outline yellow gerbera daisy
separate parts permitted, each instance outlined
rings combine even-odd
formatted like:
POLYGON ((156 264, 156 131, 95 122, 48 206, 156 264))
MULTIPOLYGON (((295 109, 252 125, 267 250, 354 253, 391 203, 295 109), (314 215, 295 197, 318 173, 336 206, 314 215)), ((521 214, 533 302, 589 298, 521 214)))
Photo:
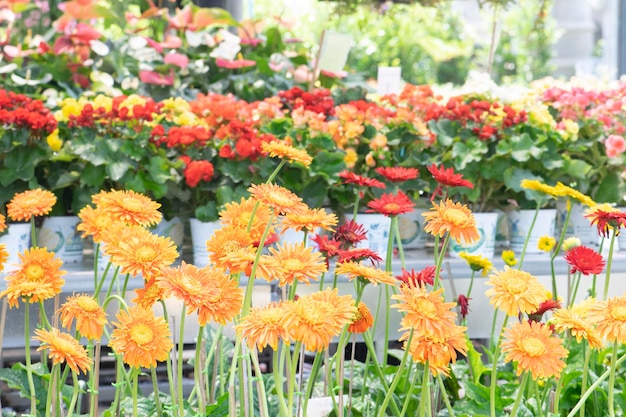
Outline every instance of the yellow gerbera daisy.
POLYGON ((51 330, 35 329, 35 334, 34 339, 42 342, 37 351, 48 350, 48 356, 54 364, 68 363, 67 364, 73 372, 78 373, 81 371, 86 374, 92 363, 85 348, 79 344, 77 340, 69 334, 60 332, 57 328, 52 328, 51 330))
POLYGON ((592 323, 585 317, 577 315, 572 309, 558 309, 553 314, 551 321, 554 325, 555 330, 560 332, 569 331, 572 336, 576 338, 577 342, 579 343, 584 339, 588 341, 589 345, 592 349, 601 349, 603 345, 601 340, 598 336, 592 323))
POLYGON ((323 209, 318 208, 316 209, 307 208, 301 212, 298 212, 289 214, 284 217, 281 224, 283 233, 288 229, 292 229, 296 231, 316 232, 317 229, 321 229, 329 231, 333 231, 338 222, 338 219, 336 215, 332 213, 328 213, 323 209))
POLYGON ((148 230, 140 226, 119 225, 105 232, 105 238, 106 244, 103 251, 109 256, 112 263, 121 267, 121 272, 136 276, 141 274, 144 280, 151 280, 175 261, 178 256, 175 243, 169 238, 155 235, 148 230))
POLYGON ((7 288, 0 293, 0 298, 6 296, 10 307, 16 306, 21 298, 29 297, 29 303, 36 303, 51 298, 60 293, 65 281, 61 278, 66 272, 61 270, 62 262, 60 259, 54 257, 54 253, 49 251, 45 248, 32 248, 19 255, 20 265, 18 269, 10 273, 5 279, 7 282, 7 288))
POLYGON ((422 213, 426 222, 424 230, 432 235, 442 237, 447 233, 460 244, 462 239, 465 243, 472 243, 480 239, 475 219, 469 208, 460 203, 455 203, 448 199, 442 202, 438 205, 434 202, 430 211, 422 213))
POLYGON ((539 181, 535 180, 523 179, 520 184, 522 188, 540 192, 545 194, 553 198, 556 198, 562 195, 556 188, 543 183, 539 181))
POLYGON ((502 347, 502 352, 507 354, 504 361, 509 362, 513 361, 517 363, 517 376, 524 371, 530 372, 534 379, 558 376, 566 364, 563 360, 568 354, 568 350, 563 347, 561 339, 552 335, 551 327, 538 322, 521 321, 506 330, 502 347))
POLYGON ((313 159, 305 150, 298 149, 282 141, 274 140, 270 142, 263 142, 261 145, 262 152, 268 153, 270 157, 277 157, 288 160, 292 163, 295 162, 299 162, 308 167, 311 163, 313 159))
POLYGON ((287 344, 289 341, 289 334, 285 327, 286 316, 288 311, 285 304, 281 302, 273 302, 262 308, 257 308, 253 307, 250 311, 235 328, 241 335, 251 349, 256 346, 259 351, 263 350, 268 345, 277 351, 279 341, 282 340, 287 344))
POLYGON ((308 284, 310 279, 317 280, 319 276, 327 271, 327 267, 323 255, 319 252, 313 252, 313 247, 307 247, 301 242, 294 245, 287 243, 277 248, 269 248, 269 252, 276 261, 282 268, 280 275, 273 277, 279 279, 279 286, 290 285, 296 280, 308 284))
POLYGON ((493 265, 490 260, 486 258, 481 255, 472 255, 464 251, 460 253, 459 252, 459 256, 466 261, 469 267, 474 271, 482 271, 482 275, 485 276, 493 269, 493 265))
POLYGON ((264 183, 259 185, 254 184, 248 189, 253 199, 273 208, 276 213, 284 215, 303 211, 307 206, 303 203, 301 198, 289 190, 276 184, 264 183))
POLYGON ((522 271, 505 266, 504 271, 498 271, 490 275, 487 284, 493 287, 486 291, 486 295, 491 298, 489 303, 502 310, 509 316, 517 316, 521 310, 522 313, 531 313, 537 310, 540 304, 548 298, 548 291, 534 276, 524 271, 522 271))
POLYGON ((114 328, 108 345, 118 354, 121 354, 124 362, 130 366, 136 368, 144 367, 149 368, 156 366, 157 361, 165 361, 173 345, 168 325, 162 317, 155 317, 152 311, 136 306, 127 311, 123 310, 116 315, 118 322, 114 323, 114 328))
MULTIPOLYGON (((447 332, 440 338, 435 338, 430 334, 423 334, 419 332, 414 332, 414 335, 409 346, 403 348, 408 349, 414 361, 424 364, 428 362, 430 372, 434 375, 443 374, 449 376, 449 364, 456 362, 458 353, 465 355, 468 349, 468 342, 465 333, 466 327, 456 325, 449 328, 447 332)), ((399 340, 407 340, 410 333, 406 332, 399 340)))
POLYGON ((516 258, 515 252, 511 250, 504 250, 501 255, 502 259, 506 265, 511 266, 515 266, 518 262, 516 258))
POLYGON ((555 188, 560 195, 568 197, 574 199, 583 204, 589 207, 595 206, 596 204, 590 197, 574 189, 559 182, 555 185, 555 188))
POLYGON ((357 279, 362 279, 367 282, 377 285, 379 283, 393 285, 397 282, 392 273, 381 269, 364 265, 358 262, 349 261, 345 262, 339 263, 335 269, 335 273, 338 275, 347 275, 350 280, 357 279))
POLYGON ((15 194, 11 201, 7 205, 7 213, 8 217, 15 221, 30 221, 31 217, 43 216, 49 214, 58 199, 56 197, 52 192, 41 189, 34 189, 15 194))
POLYGON ((114 221, 119 221, 131 225, 138 225, 146 227, 158 223, 162 218, 162 214, 158 211, 161 205, 148 197, 130 190, 113 190, 109 192, 101 192, 91 198, 96 206, 107 212, 114 221))
POLYGON ((551 252, 554 248, 556 245, 556 239, 553 237, 547 235, 543 235, 538 239, 537 248, 541 251, 547 252, 551 252))
POLYGON ((64 304, 59 309, 61 324, 69 330, 75 320, 76 324, 75 329, 81 334, 80 335, 92 340, 100 340, 106 323, 106 314, 95 298, 86 294, 80 294, 68 297, 64 304))
POLYGON ((363 333, 373 326, 374 320, 370 310, 365 303, 359 302, 355 315, 352 322, 348 328, 348 331, 352 333, 356 333, 360 334, 363 333))
POLYGON ((453 302, 448 303, 444 302, 443 293, 443 288, 432 292, 427 291, 426 288, 418 285, 401 285, 399 294, 392 295, 391 298, 401 302, 392 306, 405 314, 401 321, 402 326, 401 330, 414 329, 419 335, 429 335, 432 339, 443 340, 455 325, 454 321, 457 315, 451 310, 457 304, 453 302))
MULTIPOLYGON (((243 197, 239 203, 234 202, 225 204, 224 208, 220 213, 220 224, 236 228, 246 231, 250 237, 252 242, 257 246, 271 218, 271 211, 265 204, 260 204, 252 198, 245 199, 243 197)), ((274 233, 274 225, 272 225, 269 231, 270 234, 274 233)))
POLYGON ((313 351, 321 351, 327 348, 333 337, 338 335, 344 326, 351 323, 357 310, 354 299, 350 295, 338 296, 338 289, 328 289, 301 297, 297 300, 286 305, 287 310, 285 326, 292 340, 302 342, 306 350, 313 351))
POLYGON ((600 301, 592 303, 586 310, 586 319, 595 324, 597 331, 600 336, 608 341, 612 342, 616 341, 621 344, 626 342, 626 293, 621 296, 610 298, 605 301, 600 301))

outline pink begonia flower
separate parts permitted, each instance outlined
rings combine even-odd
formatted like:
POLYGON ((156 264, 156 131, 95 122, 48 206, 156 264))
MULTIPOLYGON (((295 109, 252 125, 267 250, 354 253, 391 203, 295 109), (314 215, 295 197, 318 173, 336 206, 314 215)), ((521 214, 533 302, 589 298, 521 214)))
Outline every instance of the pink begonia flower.
POLYGON ((345 71, 334 72, 326 70, 325 70, 321 70, 320 73, 330 78, 344 78, 349 74, 345 71))
POLYGON ((148 43, 148 45, 155 49, 157 52, 162 53, 164 48, 172 49, 176 49, 181 47, 183 42, 181 38, 177 36, 173 35, 166 35, 164 42, 158 42, 148 37, 144 37, 148 43))
POLYGON ((216 61, 216 65, 219 67, 229 69, 237 69, 247 67, 255 66, 256 62, 251 60, 239 59, 233 61, 217 58, 216 61))
POLYGON ((139 73, 139 77, 141 81, 147 84, 160 85, 165 86, 174 85, 174 73, 172 69, 168 75, 159 73, 154 71, 140 70, 139 73))
POLYGON ((264 40, 257 38, 241 38, 241 42, 239 42, 243 45, 250 45, 253 47, 255 47, 264 42, 262 41, 264 40))
POLYGON ((189 59, 186 55, 178 53, 169 53, 171 54, 166 54, 164 57, 164 63, 167 64, 172 64, 177 66, 181 68, 182 69, 186 68, 189 64, 189 59))
POLYGON ((605 140, 606 153, 608 157, 613 158, 618 156, 622 154, 626 149, 626 140, 622 136, 616 135, 611 135, 605 140))
POLYGON ((295 83, 301 83, 310 82, 313 76, 312 72, 307 65, 300 65, 292 72, 294 79, 295 83))

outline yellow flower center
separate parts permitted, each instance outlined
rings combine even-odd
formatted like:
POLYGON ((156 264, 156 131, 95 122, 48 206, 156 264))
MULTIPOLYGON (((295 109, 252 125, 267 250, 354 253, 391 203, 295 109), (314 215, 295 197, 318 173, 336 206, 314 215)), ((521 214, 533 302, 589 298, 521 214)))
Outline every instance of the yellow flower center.
POLYGON ((443 214, 443 218, 446 222, 451 223, 456 226, 462 225, 466 223, 468 219, 467 214, 463 211, 458 209, 452 208, 446 208, 443 214))
POLYGON ((222 299, 222 291, 216 288, 211 291, 208 296, 207 299, 210 303, 214 304, 220 302, 222 299))
POLYGON ((414 307, 415 311, 427 318, 432 319, 436 317, 437 309, 433 302, 427 299, 420 299, 415 302, 414 307))
POLYGON ((287 259, 283 262, 283 266, 289 271, 298 271, 302 269, 303 267, 303 263, 298 259, 287 259))
POLYGON ((76 303, 81 309, 85 311, 90 312, 96 311, 99 307, 98 303, 96 302, 94 298, 87 296, 83 297, 81 297, 76 299, 76 303))
POLYGON ((130 330, 130 337, 133 342, 140 346, 148 344, 152 342, 154 337, 154 333, 150 327, 142 323, 141 324, 137 324, 133 326, 130 330))
POLYGON ((122 199, 120 204, 122 208, 128 211, 135 212, 140 212, 142 209, 142 203, 138 200, 132 197, 126 197, 122 199))
POLYGON ((230 241, 225 242, 222 248, 223 248, 223 253, 228 254, 233 253, 237 251, 242 247, 240 243, 234 240, 230 240, 230 241))
POLYGON ((390 212, 398 211, 397 210, 399 209, 399 205, 396 203, 390 202, 392 203, 389 203, 385 204, 384 209, 390 212))
POLYGON ((528 287, 527 282, 521 279, 515 277, 511 277, 504 282, 504 286, 510 294, 520 294, 526 291, 527 287, 528 287))
POLYGON ((293 200, 287 196, 280 193, 275 192, 268 196, 268 198, 274 202, 280 207, 291 207, 293 204, 293 200))
POLYGON ((528 356, 535 357, 539 356, 545 353, 546 349, 545 344, 538 338, 531 337, 521 340, 521 345, 520 347, 528 356))
POLYGON ((147 246, 143 246, 143 247, 138 248, 136 252, 135 257, 138 262, 149 262, 153 260, 154 260, 157 255, 156 251, 151 247, 147 246))
POLYGON ((44 269, 39 265, 29 265, 26 269, 25 274, 28 281, 38 281, 42 279, 44 275, 44 269))
POLYGON ((618 321, 626 321, 626 306, 620 305, 619 306, 615 306, 610 309, 610 314, 612 318, 618 321))

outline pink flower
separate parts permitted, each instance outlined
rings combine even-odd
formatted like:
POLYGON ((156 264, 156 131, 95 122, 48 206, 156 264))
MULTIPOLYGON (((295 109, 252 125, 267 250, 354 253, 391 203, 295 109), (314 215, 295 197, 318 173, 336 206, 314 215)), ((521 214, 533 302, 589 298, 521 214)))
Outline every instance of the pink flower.
POLYGON ((605 140, 606 152, 607 156, 611 158, 616 157, 622 154, 626 149, 626 140, 622 136, 616 135, 611 135, 605 140))
POLYGON ((232 61, 220 58, 216 58, 216 64, 218 67, 230 69, 237 69, 246 67, 255 66, 257 62, 250 60, 240 59, 232 61))
POLYGON ((159 73, 154 71, 140 70, 139 73, 139 77, 141 81, 147 84, 159 85, 166 86, 174 84, 174 73, 172 69, 168 75, 159 73))
POLYGON ((171 53, 164 56, 164 63, 168 64, 172 64, 177 66, 183 69, 187 67, 189 63, 189 59, 186 55, 178 53, 171 53))

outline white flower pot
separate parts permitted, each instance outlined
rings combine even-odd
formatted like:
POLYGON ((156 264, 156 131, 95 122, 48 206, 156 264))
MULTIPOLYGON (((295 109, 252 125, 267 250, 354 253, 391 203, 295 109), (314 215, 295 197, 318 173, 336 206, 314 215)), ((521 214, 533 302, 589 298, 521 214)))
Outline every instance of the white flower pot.
POLYGON ((193 218, 190 221, 194 265, 200 268, 207 266, 209 263, 209 256, 206 245, 206 241, 210 239, 215 231, 221 228, 221 225, 219 221, 211 222, 203 222, 197 219, 193 218))
POLYGON ((63 261, 65 265, 71 264, 76 265, 82 264, 84 256, 83 252, 84 248, 84 242, 81 237, 81 233, 76 230, 77 225, 81 222, 79 216, 51 216, 44 219, 42 226, 38 231, 37 236, 37 244, 41 247, 45 247, 50 251, 55 252, 56 256, 63 261))
POLYGON ((412 212, 404 214, 398 215, 398 224, 402 245, 404 249, 423 249, 426 245, 426 233, 424 230, 424 218, 421 214, 430 210, 427 209, 414 209, 412 212))
POLYGON ((528 242, 526 250, 526 254, 539 254, 544 252, 539 250, 537 246, 540 237, 545 236, 555 237, 556 221, 556 209, 541 209, 532 230, 530 228, 536 210, 526 210, 512 211, 508 213, 510 235, 511 249, 518 254, 522 252, 526 240, 528 237, 528 242))
POLYGON ((472 243, 467 243, 463 241, 457 242, 452 238, 449 243, 449 252, 452 257, 458 258, 460 253, 465 252, 474 255, 480 255, 490 259, 494 258, 495 249, 496 235, 498 224, 499 213, 495 212, 488 212, 486 213, 473 213, 478 231, 479 235, 479 240, 472 243))
POLYGON ((4 272, 9 272, 17 269, 16 263, 17 265, 19 262, 19 254, 23 252, 30 247, 30 235, 31 227, 30 223, 16 223, 12 224, 8 224, 7 232, 0 237, 0 244, 5 244, 8 253, 8 257, 4 267, 4 272))
POLYGON ((391 222, 390 218, 382 214, 372 213, 374 214, 358 214, 355 221, 363 226, 367 233, 367 240, 358 243, 357 248, 368 248, 379 255, 384 261, 386 255, 390 232, 391 222))

